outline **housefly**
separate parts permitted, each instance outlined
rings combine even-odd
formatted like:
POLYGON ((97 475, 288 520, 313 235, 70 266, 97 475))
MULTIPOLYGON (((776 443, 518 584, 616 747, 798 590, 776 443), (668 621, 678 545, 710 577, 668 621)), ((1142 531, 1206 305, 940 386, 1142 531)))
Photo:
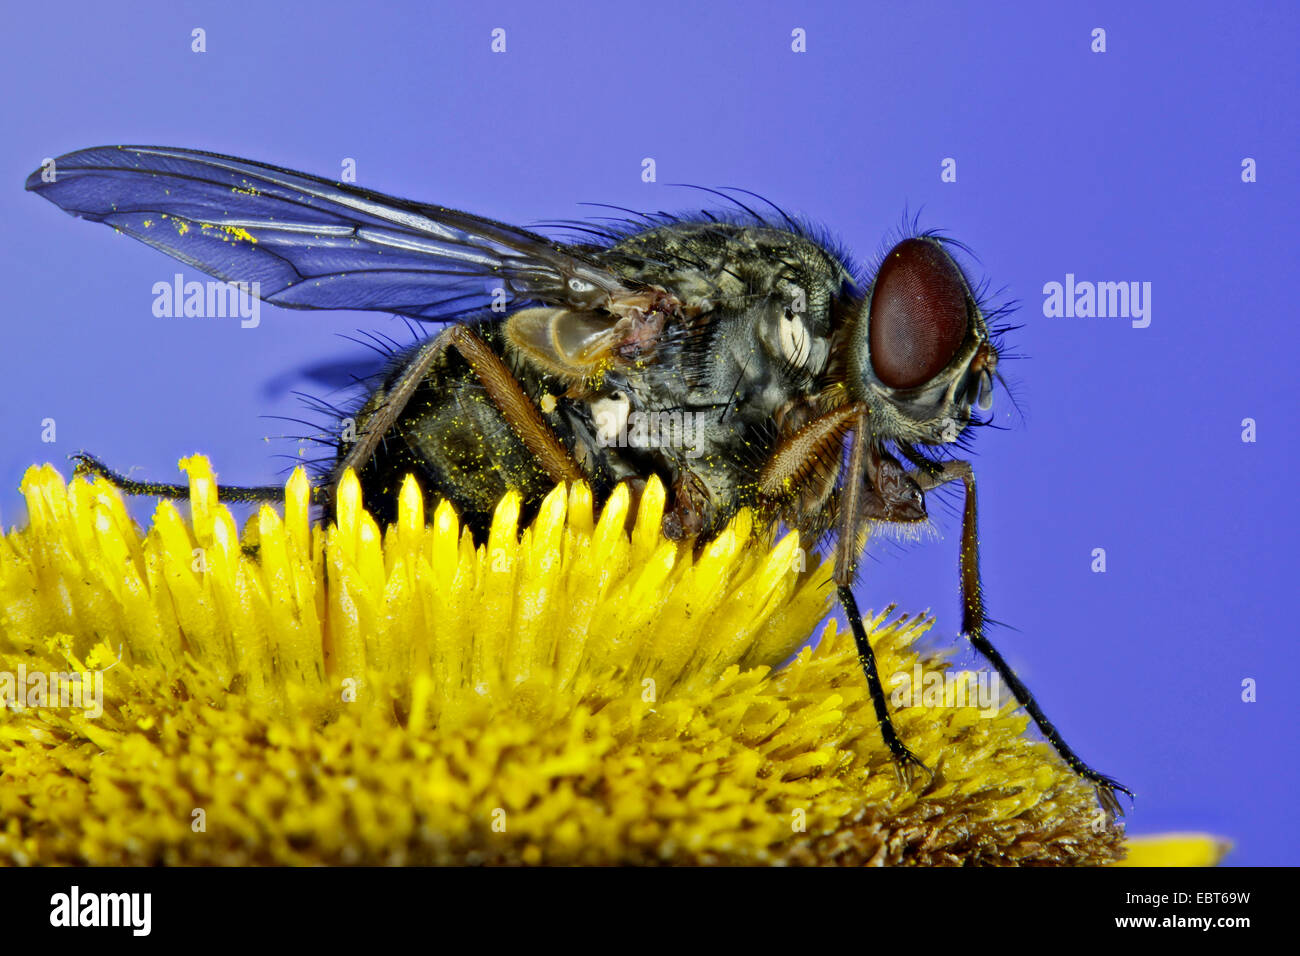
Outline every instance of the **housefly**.
MULTIPOLYGON (((999 356, 990 317, 954 254, 961 247, 938 234, 910 230, 866 273, 812 227, 747 192, 715 192, 735 208, 724 213, 630 215, 607 224, 568 222, 581 235, 569 243, 447 207, 418 203, 247 160, 186 149, 117 146, 81 150, 51 161, 30 176, 26 186, 74 215, 107 224, 213 276, 251 289, 264 300, 286 308, 374 310, 441 325, 424 340, 394 355, 341 431, 316 498, 328 508, 343 472, 352 468, 377 519, 392 521, 399 482, 414 473, 430 501, 446 498, 481 537, 502 494, 514 489, 531 512, 557 482, 586 481, 601 501, 622 481, 636 491, 654 474, 669 491, 662 531, 671 538, 706 543, 742 507, 813 537, 834 532, 834 583, 853 634, 881 732, 905 781, 921 763, 896 732, 852 587, 867 528, 878 522, 924 523, 927 491, 955 481, 965 489, 959 564, 963 632, 995 669, 1068 765, 1094 785, 1106 810, 1120 813, 1116 792, 1132 792, 1087 766, 1068 746, 988 638, 979 569, 975 475, 969 463, 954 456, 974 423, 971 408, 990 409, 999 356)), ((129 481, 87 456, 80 463, 134 493, 183 495, 183 487, 129 481)), ((277 488, 226 488, 227 501, 278 498, 277 488)))

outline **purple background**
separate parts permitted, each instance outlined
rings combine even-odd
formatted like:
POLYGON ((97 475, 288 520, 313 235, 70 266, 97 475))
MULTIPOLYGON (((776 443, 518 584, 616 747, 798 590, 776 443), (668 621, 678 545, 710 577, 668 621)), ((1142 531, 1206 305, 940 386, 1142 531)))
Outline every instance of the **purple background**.
MULTIPOLYGON (((1031 358, 1004 364, 1027 415, 1018 420, 1000 388, 995 409, 1010 432, 983 431, 976 444, 989 612, 1017 628, 992 634, 1080 754, 1138 791, 1132 831, 1209 830, 1236 840, 1233 864, 1297 863, 1295 704, 1295 570, 1294 416, 1295 302, 1297 15, 1222 4, 973 5, 808 4, 469 4, 431 11, 426 5, 163 3, 116 7, 80 2, 8 8, 0 59, 5 147, 0 157, 0 263, 7 297, 0 521, 23 520, 17 485, 26 466, 87 448, 140 476, 177 481, 176 458, 202 449, 229 482, 271 482, 295 444, 261 440, 293 428, 257 416, 302 414, 289 388, 315 387, 285 372, 369 353, 333 334, 364 327, 407 336, 390 316, 264 310, 260 329, 241 329, 236 321, 153 318, 151 286, 177 271, 160 253, 69 217, 21 189, 43 158, 94 144, 139 143, 200 147, 337 177, 343 157, 355 157, 361 185, 520 223, 585 215, 581 200, 676 210, 698 200, 667 182, 745 186, 820 220, 868 260, 908 207, 974 248, 993 287, 1022 302, 1010 348, 1031 358), (1071 272, 1081 279, 1152 282, 1152 325, 1136 330, 1124 319, 1044 318, 1042 286, 1071 272), (190 29, 206 28, 208 53, 190 53, 190 29), (1090 30, 1107 29, 1108 53, 1090 53, 1090 30), (508 53, 489 52, 492 28, 506 28, 508 53), (645 156, 656 158, 660 185, 640 181, 645 156), (1257 159, 1259 182, 1241 183, 1240 161, 1257 159), (957 158, 958 182, 940 182, 942 158, 957 158), (1090 573, 1092 548, 1107 549, 1108 572, 1090 573), (1258 443, 1240 441, 1242 418, 1258 420, 1258 443), (790 52, 792 28, 806 29, 808 53, 790 52), (1246 677, 1258 680, 1258 703, 1239 700, 1246 677), (44 417, 57 419, 57 443, 41 443, 44 417)), ((951 640, 957 623, 955 515, 934 507, 944 539, 924 546, 877 548, 859 589, 866 604, 937 612, 939 637, 951 640)))

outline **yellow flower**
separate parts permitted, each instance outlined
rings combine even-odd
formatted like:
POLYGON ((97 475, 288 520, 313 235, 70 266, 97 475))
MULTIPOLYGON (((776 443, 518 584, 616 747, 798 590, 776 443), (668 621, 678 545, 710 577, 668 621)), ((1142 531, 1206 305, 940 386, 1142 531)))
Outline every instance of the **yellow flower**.
POLYGON ((1197 833, 1174 833, 1174 834, 1131 836, 1126 843, 1127 857, 1111 865, 1123 867, 1198 867, 1213 866, 1223 859, 1232 846, 1231 842, 1207 834, 1197 833))
MULTIPOLYGON (((699 553, 661 537, 664 489, 652 479, 630 517, 629 494, 621 487, 597 516, 587 487, 556 488, 522 533, 516 496, 500 502, 486 546, 477 547, 447 504, 428 515, 412 478, 402 488, 398 521, 381 534, 350 475, 341 486, 336 525, 311 524, 307 478, 298 470, 287 483, 284 515, 263 506, 240 534, 204 458, 182 461, 191 481, 190 521, 165 500, 142 536, 113 487, 102 480, 65 482, 51 466, 30 469, 23 482, 30 523, 0 539, 0 672, 29 678, 0 712, 0 860, 12 863, 896 863, 909 864, 1108 863, 1122 856, 1123 829, 1103 816, 1092 791, 1043 744, 1023 737, 1026 721, 1009 701, 989 716, 974 707, 908 706, 895 710, 898 731, 935 774, 910 790, 900 785, 871 709, 851 637, 827 623, 814 650, 803 646, 830 608, 829 567, 803 553, 794 534, 775 542, 744 513, 699 553), (54 694, 75 670, 81 698, 54 694), (32 674, 45 676, 47 699, 32 701, 32 674)), ((890 619, 888 610, 868 622, 883 673, 956 674, 945 660, 914 649, 930 619, 890 619)))

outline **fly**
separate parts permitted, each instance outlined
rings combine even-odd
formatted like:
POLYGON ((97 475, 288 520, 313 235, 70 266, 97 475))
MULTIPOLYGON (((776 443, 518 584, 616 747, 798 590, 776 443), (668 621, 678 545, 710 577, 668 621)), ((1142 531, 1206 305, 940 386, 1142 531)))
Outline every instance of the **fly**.
MULTIPOLYGON (((74 215, 107 224, 219 279, 257 287, 262 300, 288 308, 373 310, 443 325, 439 331, 394 357, 376 378, 315 491, 328 509, 339 479, 352 468, 378 521, 392 521, 401 480, 414 473, 430 503, 446 498, 481 538, 503 493, 517 491, 528 515, 557 482, 586 481, 599 502, 623 481, 636 493, 653 474, 670 491, 662 529, 669 538, 707 543, 742 506, 811 537, 835 533, 834 578, 884 739, 905 782, 922 766, 893 727, 874 657, 852 590, 867 529, 875 522, 926 523, 926 492, 960 482, 964 498, 959 564, 963 633, 991 664, 1068 766, 1093 784, 1108 813, 1121 813, 1115 792, 1133 793, 1085 764, 1067 744, 988 638, 979 569, 976 482, 971 463, 951 456, 973 423, 972 408, 989 409, 1000 356, 984 308, 954 254, 957 244, 934 233, 914 232, 894 244, 870 273, 862 272, 815 230, 778 209, 762 215, 727 194, 739 213, 633 215, 610 226, 567 222, 585 238, 569 243, 447 207, 417 203, 247 160, 185 149, 116 146, 75 151, 30 175, 26 186, 74 215)), ((100 473, 131 493, 184 496, 184 487, 131 481, 84 455, 79 467, 100 473)), ((275 500, 279 487, 222 488, 224 500, 275 500)))

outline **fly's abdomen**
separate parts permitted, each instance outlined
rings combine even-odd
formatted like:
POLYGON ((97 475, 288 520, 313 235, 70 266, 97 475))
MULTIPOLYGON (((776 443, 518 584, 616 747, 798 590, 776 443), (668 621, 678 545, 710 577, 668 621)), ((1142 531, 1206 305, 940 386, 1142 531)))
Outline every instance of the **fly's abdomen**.
MULTIPOLYGON (((430 512, 440 500, 448 500, 480 541, 484 537, 498 502, 510 490, 522 497, 522 520, 529 521, 556 483, 521 438, 505 411, 491 398, 471 366, 453 347, 437 356, 421 384, 358 475, 366 505, 380 523, 395 521, 397 495, 408 472, 419 480, 430 512)), ((486 322, 473 326, 477 335, 508 364, 524 391, 591 484, 599 500, 613 487, 615 470, 605 449, 596 441, 579 404, 563 398, 564 386, 509 356, 499 322, 486 322)), ((397 357, 381 385, 372 392, 356 416, 356 433, 363 434, 369 419, 388 399, 388 393, 419 347, 397 357)), ((347 455, 348 444, 340 442, 339 457, 347 455)))

